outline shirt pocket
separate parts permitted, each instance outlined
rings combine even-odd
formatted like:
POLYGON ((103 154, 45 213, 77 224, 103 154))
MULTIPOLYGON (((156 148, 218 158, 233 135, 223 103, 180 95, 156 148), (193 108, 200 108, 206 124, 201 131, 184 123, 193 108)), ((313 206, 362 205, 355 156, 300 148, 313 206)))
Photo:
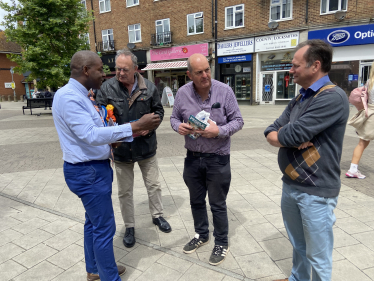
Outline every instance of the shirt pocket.
POLYGON ((119 116, 123 114, 123 108, 125 100, 126 99, 120 98, 108 97, 108 104, 110 104, 114 106, 114 114, 115 116, 119 116))
POLYGON ((210 119, 214 121, 215 121, 218 126, 221 126, 227 124, 227 116, 226 118, 225 112, 223 108, 214 108, 211 110, 210 119))

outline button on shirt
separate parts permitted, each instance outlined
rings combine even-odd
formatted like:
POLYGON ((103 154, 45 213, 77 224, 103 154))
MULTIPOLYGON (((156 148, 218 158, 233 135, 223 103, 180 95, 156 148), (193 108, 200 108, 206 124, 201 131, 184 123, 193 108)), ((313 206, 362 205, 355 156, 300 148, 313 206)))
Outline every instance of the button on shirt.
POLYGON ((118 140, 130 142, 133 140, 132 135, 132 129, 130 124, 126 124, 118 126, 104 127, 102 120, 99 113, 94 107, 87 95, 88 91, 83 85, 71 77, 68 84, 57 91, 54 97, 52 112, 55 125, 58 134, 63 155, 63 160, 72 164, 94 160, 102 160, 109 159, 111 150, 108 144, 116 142, 118 140))
POLYGON ((172 128, 178 133, 179 126, 182 122, 187 123, 190 115, 196 115, 202 110, 210 113, 210 119, 216 122, 219 129, 219 136, 216 138, 208 138, 200 137, 194 140, 187 135, 185 138, 185 148, 191 151, 206 153, 215 153, 221 155, 226 155, 230 154, 230 137, 244 126, 244 122, 240 112, 236 98, 232 90, 228 85, 212 79, 212 83, 208 98, 204 102, 196 91, 192 82, 185 85, 178 90, 173 108, 173 112, 170 118, 172 128), (219 102, 221 108, 211 108, 213 104, 219 102))
POLYGON ((302 96, 300 100, 300 103, 307 99, 310 96, 315 94, 321 88, 327 83, 330 82, 329 76, 327 75, 318 80, 314 83, 307 89, 306 90, 303 88, 300 89, 300 93, 302 96))

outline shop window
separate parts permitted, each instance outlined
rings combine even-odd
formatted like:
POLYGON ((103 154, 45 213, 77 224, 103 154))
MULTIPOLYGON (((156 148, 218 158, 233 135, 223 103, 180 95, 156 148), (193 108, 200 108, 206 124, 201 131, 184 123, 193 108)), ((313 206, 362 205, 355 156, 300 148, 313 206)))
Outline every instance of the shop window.
POLYGON ((292 15, 292 0, 270 0, 270 20, 273 21, 289 19, 291 19, 292 15))
POLYGON ((187 21, 188 35, 190 35, 199 34, 204 32, 203 27, 204 23, 203 22, 203 13, 201 12, 197 13, 187 15, 187 21))
POLYGON ((134 43, 141 42, 141 25, 139 24, 135 24, 133 25, 129 25, 128 27, 129 41, 130 43, 134 43))
POLYGON ((321 0, 321 14, 331 13, 334 12, 342 10, 345 11, 347 10, 347 0, 321 0))
POLYGON ((242 27, 244 26, 244 4, 242 4, 240 5, 228 7, 225 8, 225 27, 226 29, 242 27))
POLYGON ((291 99, 295 97, 295 93, 296 87, 295 83, 293 81, 293 77, 294 76, 290 75, 288 71, 284 72, 283 71, 281 72, 277 72, 277 78, 276 95, 276 99, 291 99))
POLYGON ((139 5, 139 0, 126 0, 126 6, 129 7, 139 5))
POLYGON ((155 22, 156 28, 156 40, 157 44, 166 44, 171 43, 170 23, 170 19, 161 19, 163 20, 158 20, 155 22))
POLYGON ((99 0, 99 5, 100 13, 108 12, 112 11, 111 10, 110 0, 99 0))
POLYGON ((108 29, 106 30, 102 30, 102 36, 103 46, 103 50, 106 51, 114 50, 113 30, 114 29, 108 29))

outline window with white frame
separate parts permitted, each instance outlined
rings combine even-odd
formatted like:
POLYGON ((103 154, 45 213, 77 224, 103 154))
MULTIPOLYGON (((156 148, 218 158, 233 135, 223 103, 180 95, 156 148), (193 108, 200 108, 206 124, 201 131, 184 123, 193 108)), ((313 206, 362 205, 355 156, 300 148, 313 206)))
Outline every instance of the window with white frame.
POLYGON ((110 0, 99 0, 99 5, 100 13, 107 12, 111 11, 110 0))
POLYGON ((83 4, 86 9, 86 0, 82 0, 81 2, 82 6, 83 4))
POLYGON ((155 22, 156 28, 156 42, 160 44, 161 43, 169 43, 171 42, 170 23, 170 19, 161 19, 163 20, 158 20, 155 22))
POLYGON ((139 0, 126 0, 126 6, 129 7, 137 5, 139 5, 139 0))
POLYGON ((342 10, 345 11, 347 10, 347 0, 321 0, 321 14, 330 13, 342 10))
POLYGON ((204 25, 203 20, 203 12, 198 12, 200 13, 188 14, 187 17, 187 21, 188 35, 199 34, 204 32, 203 25, 204 25))
POLYGON ((103 48, 104 51, 114 50, 114 44, 113 29, 109 29, 105 30, 102 30, 102 34, 103 48))
POLYGON ((225 28, 232 28, 243 27, 244 25, 244 4, 240 4, 242 5, 239 5, 228 7, 225 8, 225 28))
POLYGON ((139 24, 135 24, 133 25, 129 25, 128 28, 129 39, 129 43, 132 43, 141 42, 141 25, 139 24))
POLYGON ((287 19, 291 19, 292 15, 292 0, 270 0, 270 20, 274 21, 287 19))

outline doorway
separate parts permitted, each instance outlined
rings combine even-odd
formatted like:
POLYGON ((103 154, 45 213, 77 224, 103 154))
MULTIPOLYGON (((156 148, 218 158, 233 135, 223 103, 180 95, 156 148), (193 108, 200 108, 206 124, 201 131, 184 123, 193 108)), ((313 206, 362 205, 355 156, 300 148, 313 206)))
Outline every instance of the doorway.
POLYGON ((372 62, 361 62, 360 75, 360 85, 363 86, 364 86, 369 78, 370 74, 371 66, 372 66, 372 62))

